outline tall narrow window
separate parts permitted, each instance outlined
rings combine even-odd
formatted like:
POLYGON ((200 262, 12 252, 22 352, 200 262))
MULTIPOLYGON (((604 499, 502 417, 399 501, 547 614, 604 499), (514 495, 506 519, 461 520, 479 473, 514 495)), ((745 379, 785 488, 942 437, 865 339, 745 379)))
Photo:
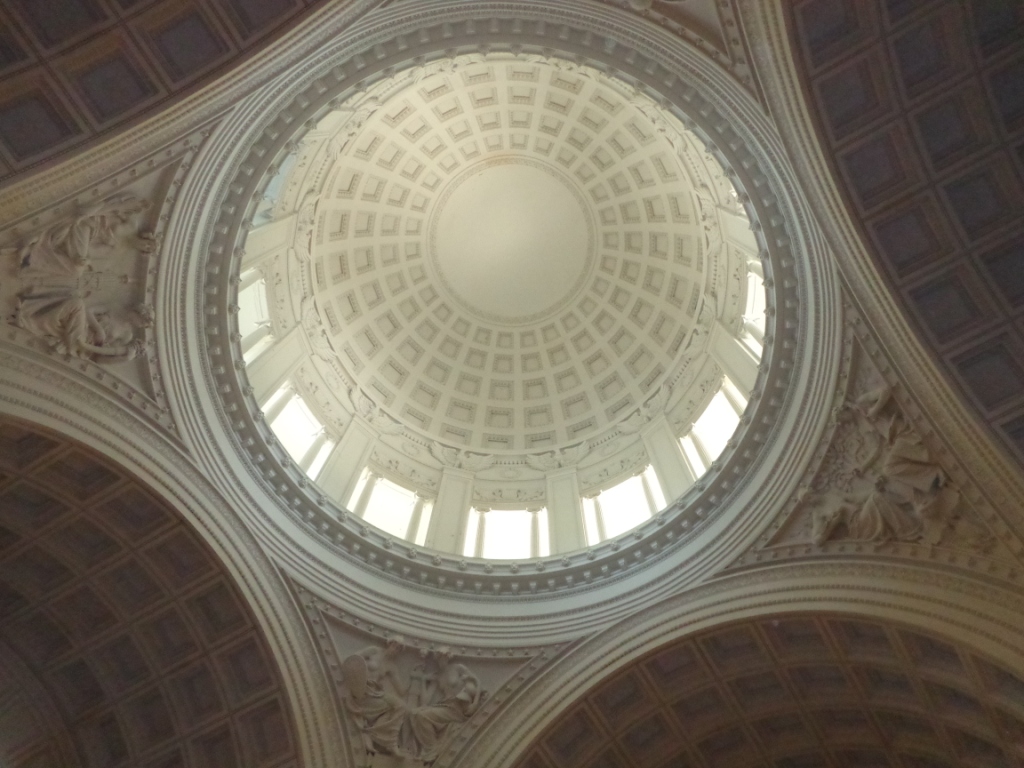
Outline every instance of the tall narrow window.
POLYGON ((333 447, 325 432, 324 426, 312 413, 302 398, 288 383, 271 397, 264 408, 264 416, 283 447, 302 469, 313 478, 319 472, 333 447))
POLYGON ((546 556, 548 548, 539 530, 547 527, 546 510, 506 510, 474 508, 471 512, 467 529, 464 553, 473 556, 494 559, 523 559, 546 556))
POLYGON ((720 390, 711 400, 708 406, 694 424, 691 434, 699 443, 706 455, 708 465, 720 454, 738 425, 739 417, 734 407, 729 401, 724 393, 720 390))
POLYGON ((751 269, 747 274, 747 281, 746 300, 743 317, 743 331, 739 340, 760 359, 763 351, 766 317, 766 296, 762 276, 751 269))
POLYGON ((271 323, 267 302, 265 281, 257 270, 250 270, 243 274, 238 295, 238 325, 244 361, 250 363, 272 344, 271 323))

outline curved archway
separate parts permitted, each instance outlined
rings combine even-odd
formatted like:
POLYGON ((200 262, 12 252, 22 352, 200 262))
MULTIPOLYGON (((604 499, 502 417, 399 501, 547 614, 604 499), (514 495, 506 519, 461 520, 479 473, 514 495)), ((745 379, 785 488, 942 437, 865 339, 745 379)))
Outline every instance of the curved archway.
POLYGON ((125 468, 78 441, 17 419, 0 418, 0 626, 5 670, 17 671, 34 685, 19 686, 24 697, 36 691, 40 707, 49 699, 49 735, 29 732, 30 718, 11 719, 10 748, 69 765, 76 757, 82 766, 158 761, 162 765, 274 765, 294 759, 307 750, 295 713, 290 670, 281 667, 275 644, 267 634, 265 607, 252 604, 251 584, 239 584, 237 573, 176 505, 158 497, 125 468))
MULTIPOLYGON (((558 760, 544 740, 570 737, 589 715, 573 718, 605 690, 613 701, 627 692, 611 693, 643 665, 674 649, 693 648, 708 638, 721 637, 719 650, 693 651, 701 677, 692 678, 684 665, 674 679, 671 664, 647 678, 667 682, 666 692, 653 694, 647 703, 639 706, 613 722, 597 717, 595 740, 601 743, 580 765, 604 765, 599 758, 603 748, 609 749, 609 765, 662 765, 660 761, 689 757, 682 765, 769 765, 757 737, 744 738, 754 747, 750 762, 728 762, 737 755, 699 755, 698 741, 733 728, 747 728, 747 720, 828 701, 828 679, 847 681, 861 711, 875 706, 870 687, 890 674, 917 677, 906 702, 922 701, 927 718, 937 713, 921 685, 946 685, 988 703, 992 697, 978 686, 978 676, 944 680, 914 670, 908 649, 892 634, 900 628, 925 640, 911 640, 922 654, 948 655, 941 647, 958 645, 957 654, 978 656, 992 686, 1004 685, 1003 701, 1015 722, 1023 715, 1018 698, 1024 665, 1017 624, 1022 601, 1017 596, 951 575, 946 579, 929 570, 851 560, 841 563, 779 566, 724 578, 654 607, 593 637, 548 669, 544 678, 512 698, 505 711, 462 755, 463 765, 550 766, 577 764, 558 760), (711 686, 730 686, 744 676, 775 677, 783 701, 777 712, 753 700, 748 710, 735 692, 729 695, 730 709, 693 739, 677 715, 666 714, 672 705, 711 686), (613 762, 631 752, 622 739, 641 738, 639 727, 645 715, 666 725, 662 737, 650 730, 649 737, 664 744, 667 753, 657 752, 652 762, 613 762), (863 636, 884 634, 891 650, 886 661, 843 650, 859 638, 855 626, 865 625, 863 636), (831 665, 845 666, 843 673, 816 680, 810 672, 792 677, 789 669, 831 665), (739 626, 756 637, 730 650, 729 634, 739 626), (543 756, 536 764, 529 761, 536 751, 543 756), (737 667, 729 668, 731 652, 737 667), (830 621, 845 625, 829 628, 830 621)), ((990 724, 987 739, 1001 739, 1009 759, 1017 759, 1020 745, 1012 724, 997 734, 990 724)), ((807 752, 824 748, 814 727, 808 726, 807 752)), ((753 678, 746 681, 753 697, 758 696, 753 678)), ((812 765, 847 765, 826 760, 812 765)), ((878 750, 878 739, 865 750, 878 750)))

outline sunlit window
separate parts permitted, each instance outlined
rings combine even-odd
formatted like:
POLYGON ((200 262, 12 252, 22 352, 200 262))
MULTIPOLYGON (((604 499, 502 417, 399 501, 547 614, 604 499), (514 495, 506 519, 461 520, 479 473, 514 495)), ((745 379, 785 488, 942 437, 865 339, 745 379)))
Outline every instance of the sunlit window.
POLYGON ((684 436, 679 440, 684 454, 684 457, 694 477, 699 477, 706 472, 710 464, 710 458, 703 454, 700 447, 694 439, 692 433, 684 436))
POLYGON ((691 435, 698 440, 708 458, 712 460, 720 454, 739 423, 739 416, 734 407, 723 392, 719 391, 711 400, 708 406, 694 424, 691 435))
POLYGON ((746 301, 743 316, 743 332, 739 340, 760 359, 763 350, 766 319, 765 313, 766 307, 766 296, 762 277, 752 269, 747 273, 747 282, 746 301))
POLYGON ((653 469, 649 465, 644 471, 592 496, 583 499, 584 522, 588 543, 592 545, 630 530, 640 524, 665 507, 666 501, 653 469))
POLYGON ((379 479, 375 484, 362 519, 394 536, 403 538, 407 535, 409 526, 416 503, 415 493, 385 479, 379 479))
POLYGON ((432 510, 432 501, 418 495, 412 490, 384 478, 369 468, 365 467, 346 505, 352 512, 376 527, 392 535, 420 545, 424 543, 432 510))
POLYGON ((286 384, 272 396, 264 407, 264 413, 269 425, 282 445, 289 454, 309 476, 315 478, 322 468, 333 446, 333 442, 328 438, 323 425, 312 413, 304 401, 292 388, 290 384, 286 384))
POLYGON ((543 509, 537 511, 527 510, 493 510, 472 509, 468 520, 464 550, 465 555, 495 559, 521 559, 547 556, 550 550, 547 534, 547 510, 543 509))
POLYGON ((244 361, 250 363, 272 344, 271 325, 267 302, 265 281, 252 269, 243 275, 238 297, 238 325, 244 361))

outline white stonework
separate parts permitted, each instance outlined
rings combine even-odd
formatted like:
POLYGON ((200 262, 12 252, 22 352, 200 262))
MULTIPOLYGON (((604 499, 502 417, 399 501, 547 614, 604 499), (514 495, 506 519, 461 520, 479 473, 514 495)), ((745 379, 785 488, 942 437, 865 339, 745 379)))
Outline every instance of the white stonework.
MULTIPOLYGON (((850 619, 942 637, 1023 677, 1024 477, 958 400, 897 308, 820 154, 788 47, 784 3, 560 0, 403 0, 370 9, 355 22, 346 3, 327 2, 222 79, 106 143, 0 192, 4 324, 0 329, 0 411, 4 424, 34 425, 112 463, 178 515, 208 547, 271 652, 298 764, 311 768, 417 766, 510 768, 593 686, 625 674, 657 649, 730 622, 767 622, 784 613, 850 619), (116 360, 101 363, 96 338, 78 336, 75 350, 14 315, 33 243, 77 227, 89 259, 72 264, 73 280, 125 276, 124 289, 102 288, 119 313, 149 305, 153 323, 133 325, 116 360), (551 554, 512 560, 462 556, 469 508, 532 511, 547 505, 551 554), (649 465, 670 501, 633 530, 587 545, 583 503, 649 465), (722 387, 724 375, 747 395, 737 429, 702 475, 678 444, 722 387), (356 491, 379 477, 411 490, 425 523, 395 536, 358 517, 356 491), (597 185, 598 159, 567 160, 575 125, 564 124, 544 154, 540 140, 582 92, 591 106, 606 92, 610 131, 588 137, 612 159, 597 185), (296 458, 269 422, 296 397, 319 419, 326 464, 315 482, 306 472, 315 452, 296 458), (746 337, 749 286, 764 280, 766 303, 760 361, 746 337), (245 289, 265 285, 266 318, 248 342, 240 329, 245 289), (599 350, 613 362, 625 394, 601 400, 602 377, 585 366, 599 350), (149 201, 108 234, 96 211, 128 199, 149 201), (444 146, 418 170, 411 161, 434 128, 444 146), (636 231, 644 249, 632 273, 625 238, 636 231), (690 265, 673 258, 676 236, 693 247, 690 265), (659 312, 676 325, 663 340, 652 330, 659 312), (551 421, 529 426, 526 411, 545 406, 551 421), (700 286, 670 300, 673 277, 700 286), (616 332, 635 334, 622 355, 613 351, 616 332), (340 314, 349 291, 362 302, 349 318, 340 314), (105 235, 102 270, 90 233, 105 235), (500 84, 500 128, 488 125, 500 84), (542 230, 516 231, 526 218, 543 221, 542 230), (245 355, 264 338, 273 340, 257 358, 245 355), (473 257, 482 252, 498 263, 487 270, 473 257), (618 289, 630 300, 612 312, 618 289), (445 156, 463 158, 445 173, 445 156), (662 259, 661 235, 674 243, 662 259)), ((81 300, 94 321, 99 293, 81 300)), ((1 664, 5 685, 21 671, 1 664)))

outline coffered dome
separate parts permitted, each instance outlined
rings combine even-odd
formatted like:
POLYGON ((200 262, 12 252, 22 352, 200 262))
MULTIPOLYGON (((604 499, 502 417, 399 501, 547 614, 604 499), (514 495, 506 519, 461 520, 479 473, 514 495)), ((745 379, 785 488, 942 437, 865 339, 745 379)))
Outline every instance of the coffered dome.
MULTIPOLYGON (((312 238, 315 299, 341 364, 370 398, 424 437, 488 452, 565 446, 606 429, 634 409, 670 376, 692 331, 705 286, 705 244, 693 189, 711 177, 694 147, 657 115, 656 106, 612 79, 559 60, 476 57, 399 75, 345 106, 367 115, 344 144, 334 137, 335 158, 317 206, 317 226, 312 238), (689 170, 673 145, 684 147, 695 165, 689 170)), ((341 109, 324 123, 345 119, 341 109)))
POLYGON ((417 493, 444 516, 503 508, 579 517, 580 496, 593 496, 651 468, 633 492, 643 511, 602 527, 598 505, 590 533, 551 543, 553 522, 522 556, 583 546, 650 517, 706 470, 736 426, 756 377, 764 328, 764 298, 758 247, 732 184, 698 138, 638 89, 593 68, 548 55, 468 54, 405 69, 333 105, 269 172, 243 267, 240 328, 251 370, 273 368, 280 389, 263 393, 268 421, 294 457, 338 501, 404 538, 446 549, 487 555, 486 544, 468 545, 466 520, 437 537, 400 492, 417 493), (366 516, 379 479, 395 485, 388 503, 406 508, 397 519, 380 510, 366 516), (265 240, 284 237, 292 241, 291 258, 259 263, 265 240), (445 470, 466 474, 457 500, 445 500, 445 470), (679 443, 715 402, 707 437, 679 443), (560 494, 547 477, 555 470, 573 470, 572 482, 560 494), (556 510, 558 495, 575 498, 575 510, 556 510), (280 338, 291 326, 302 326, 287 343, 280 338))

